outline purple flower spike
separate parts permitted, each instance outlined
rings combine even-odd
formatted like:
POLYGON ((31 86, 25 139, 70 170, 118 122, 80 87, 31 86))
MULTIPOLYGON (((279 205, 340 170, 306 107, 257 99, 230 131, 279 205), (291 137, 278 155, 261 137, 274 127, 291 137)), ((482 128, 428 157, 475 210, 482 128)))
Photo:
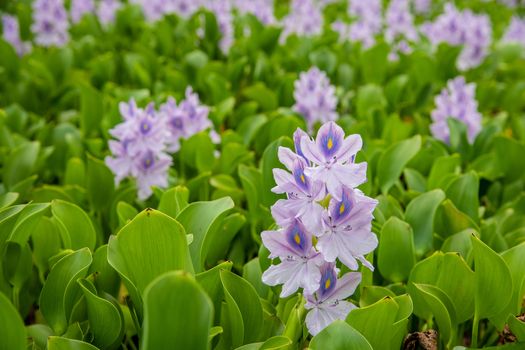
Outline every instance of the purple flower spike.
POLYGON ((257 17, 261 23, 267 25, 271 25, 276 24, 276 20, 274 14, 274 7, 273 0, 236 0, 236 7, 240 14, 244 14, 248 13, 253 15, 257 17))
POLYGON ((67 13, 62 0, 35 0, 32 5, 33 13, 33 22, 31 29, 35 36, 35 42, 39 45, 47 47, 52 46, 62 47, 68 43, 69 39, 69 23, 67 13))
POLYGON ((511 22, 501 40, 504 43, 511 43, 520 45, 525 48, 525 19, 521 19, 521 18, 517 16, 513 16, 511 22))
POLYGON ((109 24, 114 22, 116 15, 117 11, 123 6, 118 0, 101 0, 98 5, 97 10, 97 16, 100 23, 104 26, 108 26, 109 24))
POLYGON ((306 120, 308 125, 308 129, 312 130, 314 124, 318 121, 322 123, 338 119, 338 115, 336 111, 337 103, 337 99, 335 95, 335 87, 331 85, 329 80, 325 73, 320 70, 316 67, 312 67, 309 71, 301 73, 299 79, 294 84, 295 87, 294 96, 296 102, 292 109, 301 114, 306 120))
POLYGON ((304 138, 301 141, 301 148, 306 158, 318 167, 307 167, 306 174, 314 179, 314 181, 325 181, 328 192, 335 198, 340 199, 343 186, 352 187, 358 186, 366 181, 366 175, 367 163, 354 164, 355 154, 362 148, 362 138, 358 135, 351 135, 345 138, 344 131, 335 122, 328 122, 322 126, 319 130, 315 141, 304 138))
POLYGON ((95 5, 93 0, 72 0, 71 5, 70 13, 72 22, 75 23, 81 22, 80 21, 84 15, 95 12, 95 5))
POLYGON ((315 3, 314 0, 293 0, 290 7, 290 12, 283 20, 284 29, 281 35, 281 42, 284 42, 290 35, 295 34, 299 36, 313 36, 321 34, 323 23, 322 7, 315 3))
POLYGON ((321 268, 322 277, 318 291, 314 294, 309 295, 305 294, 307 302, 305 308, 309 310, 305 322, 310 333, 314 336, 326 327, 336 320, 345 320, 350 311, 357 307, 349 302, 344 300, 354 293, 361 280, 361 274, 356 272, 347 273, 338 281, 335 265, 331 263, 325 263, 321 268))
POLYGON ((294 220, 286 229, 282 229, 278 231, 265 231, 261 235, 264 245, 270 250, 270 258, 278 258, 282 261, 277 265, 271 265, 263 274, 262 279, 265 284, 273 286, 283 284, 280 297, 286 297, 292 294, 301 288, 312 293, 316 291, 319 285, 321 278, 319 267, 323 262, 321 255, 313 249, 311 236, 299 220, 294 220))
POLYGON ((20 36, 20 34, 18 18, 10 15, 2 15, 1 20, 2 18, 3 36, 4 40, 13 46, 18 56, 23 56, 31 51, 31 44, 28 42, 23 42, 20 36))
POLYGON ((327 261, 332 262, 338 259, 345 265, 352 270, 358 270, 358 261, 373 271, 373 266, 363 257, 372 251, 377 247, 378 241, 376 235, 371 232, 371 222, 373 218, 373 211, 378 202, 365 196, 360 191, 348 188, 344 188, 342 192, 341 200, 332 199, 330 203, 329 212, 325 214, 324 223, 324 229, 318 240, 317 247, 327 261))
POLYGON ((448 143, 449 141, 450 133, 447 121, 448 118, 454 118, 459 120, 467 126, 467 133, 469 141, 472 143, 481 129, 481 114, 477 111, 478 104, 475 98, 475 92, 476 86, 474 83, 466 84, 465 78, 461 76, 447 82, 447 86, 435 99, 436 108, 432 111, 431 115, 433 123, 430 127, 432 133, 434 137, 448 143))

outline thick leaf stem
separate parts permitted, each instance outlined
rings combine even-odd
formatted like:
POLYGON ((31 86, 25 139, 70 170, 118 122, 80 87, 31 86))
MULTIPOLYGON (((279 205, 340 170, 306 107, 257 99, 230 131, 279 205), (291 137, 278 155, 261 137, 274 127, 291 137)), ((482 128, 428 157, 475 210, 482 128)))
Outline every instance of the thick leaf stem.
POLYGON ((472 334, 471 345, 472 348, 477 348, 478 339, 479 323, 479 317, 477 313, 478 312, 475 312, 473 322, 472 334))

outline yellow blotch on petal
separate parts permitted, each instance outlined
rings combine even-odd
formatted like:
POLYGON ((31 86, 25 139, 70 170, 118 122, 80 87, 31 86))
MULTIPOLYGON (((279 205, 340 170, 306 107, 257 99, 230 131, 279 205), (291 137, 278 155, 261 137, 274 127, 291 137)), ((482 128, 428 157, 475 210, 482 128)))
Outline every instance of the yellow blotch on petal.
POLYGON ((330 151, 332 149, 333 145, 333 141, 331 137, 330 137, 327 142, 327 147, 330 151))
POLYGON ((304 174, 301 174, 300 178, 303 184, 305 184, 305 178, 304 174))
POLYGON ((325 284, 324 289, 327 290, 330 288, 331 284, 331 280, 329 279, 328 278, 325 282, 325 284))
POLYGON ((294 240, 298 245, 301 244, 301 239, 298 233, 296 233, 294 237, 294 240))
POLYGON ((340 215, 344 213, 345 209, 345 207, 344 203, 341 203, 339 210, 339 213, 340 215))

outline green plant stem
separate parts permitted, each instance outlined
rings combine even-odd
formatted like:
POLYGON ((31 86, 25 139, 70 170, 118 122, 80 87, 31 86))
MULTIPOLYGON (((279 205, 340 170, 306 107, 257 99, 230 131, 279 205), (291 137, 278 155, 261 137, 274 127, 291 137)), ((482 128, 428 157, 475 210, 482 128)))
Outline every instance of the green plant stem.
POLYGON ((478 339, 479 323, 479 318, 476 312, 474 315, 472 331, 471 347, 473 348, 477 348, 478 339))

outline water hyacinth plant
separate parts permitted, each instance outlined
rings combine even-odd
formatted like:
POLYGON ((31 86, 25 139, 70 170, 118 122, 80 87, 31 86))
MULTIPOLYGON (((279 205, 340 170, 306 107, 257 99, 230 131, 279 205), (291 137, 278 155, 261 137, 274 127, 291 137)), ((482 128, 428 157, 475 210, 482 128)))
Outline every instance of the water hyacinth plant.
POLYGON ((128 0, 22 0, 0 2, 0 350, 160 350, 164 349, 227 350, 389 350, 432 349, 455 350, 525 350, 525 84, 524 1, 447 0, 128 0))

